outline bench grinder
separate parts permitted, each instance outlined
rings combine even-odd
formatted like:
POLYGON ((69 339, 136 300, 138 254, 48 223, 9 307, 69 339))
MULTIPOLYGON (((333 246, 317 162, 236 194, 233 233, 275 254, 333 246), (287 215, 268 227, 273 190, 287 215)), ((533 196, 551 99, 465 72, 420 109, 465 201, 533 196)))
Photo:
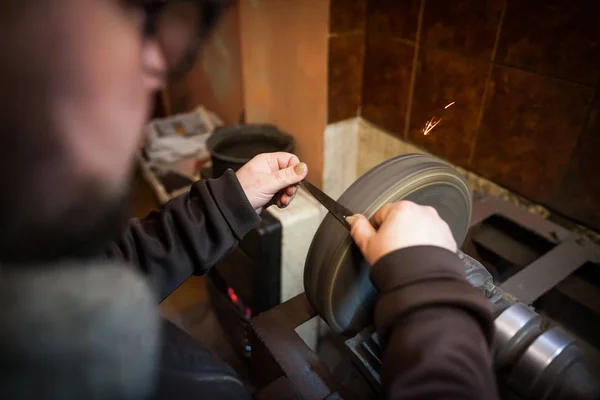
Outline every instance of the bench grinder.
MULTIPOLYGON (((504 397, 526 399, 576 399, 599 398, 598 383, 588 372, 582 362, 581 353, 573 337, 559 327, 544 330, 541 323, 542 319, 535 311, 495 285, 491 274, 476 260, 465 254, 458 252, 465 266, 465 277, 489 299, 496 313, 495 327, 496 331, 495 364, 499 385, 504 397)), ((346 346, 355 354, 362 371, 376 389, 380 390, 381 350, 377 336, 372 327, 372 311, 378 295, 369 278, 370 268, 351 239, 348 232, 332 215, 327 214, 314 237, 306 261, 304 279, 305 294, 311 305, 336 333, 352 338, 346 341, 346 346)), ((412 154, 393 158, 377 166, 361 177, 345 191, 338 201, 342 205, 369 218, 385 203, 404 200, 434 207, 449 226, 460 249, 467 234, 471 217, 472 197, 467 183, 461 174, 449 165, 431 156, 419 154, 412 154)))

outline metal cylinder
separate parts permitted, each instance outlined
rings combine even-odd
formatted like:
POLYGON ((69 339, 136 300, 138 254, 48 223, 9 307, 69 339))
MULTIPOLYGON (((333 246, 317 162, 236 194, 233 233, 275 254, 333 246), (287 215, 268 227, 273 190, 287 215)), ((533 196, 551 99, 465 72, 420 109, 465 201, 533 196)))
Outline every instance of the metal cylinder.
POLYGON ((581 351, 575 343, 575 339, 562 330, 556 327, 542 333, 541 327, 542 317, 532 309, 520 302, 515 297, 495 286, 492 277, 478 261, 460 252, 459 257, 465 265, 465 276, 470 283, 481 291, 490 300, 497 316, 495 320, 495 334, 494 363, 499 383, 513 398, 550 400, 593 399, 600 399, 600 385, 597 379, 591 375, 583 363, 581 351))
POLYGON ((524 399, 545 399, 552 394, 555 385, 559 384, 560 378, 570 365, 581 360, 580 354, 574 343, 574 339, 559 328, 555 327, 539 335, 524 352, 515 365, 507 381, 512 390, 524 399))
POLYGON ((495 335, 496 339, 495 354, 495 364, 498 369, 502 370, 514 364, 521 354, 525 352, 530 344, 540 335, 541 331, 540 326, 541 320, 541 316, 522 303, 518 303, 513 305, 501 313, 495 320, 495 335))
POLYGON ((595 377, 592 376, 586 366, 581 362, 575 362, 569 366, 560 378, 558 384, 554 385, 554 391, 547 397, 554 400, 570 400, 574 399, 581 400, 598 400, 600 397, 600 384, 595 377))

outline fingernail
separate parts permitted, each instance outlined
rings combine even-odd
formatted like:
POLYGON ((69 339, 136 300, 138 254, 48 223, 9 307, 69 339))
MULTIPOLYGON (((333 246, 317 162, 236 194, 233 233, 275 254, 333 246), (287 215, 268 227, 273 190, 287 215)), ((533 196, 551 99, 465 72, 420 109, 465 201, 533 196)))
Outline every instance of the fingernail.
POLYGON ((346 222, 351 225, 352 225, 353 221, 354 223, 355 217, 353 216, 349 216, 347 217, 346 218, 346 222))
POLYGON ((289 196, 285 195, 287 194, 282 194, 279 199, 278 204, 279 207, 282 208, 286 208, 289 203, 289 196))
POLYGON ((307 167, 307 166, 304 162, 300 163, 295 166, 294 167, 294 171, 297 175, 301 175, 306 171, 307 167))

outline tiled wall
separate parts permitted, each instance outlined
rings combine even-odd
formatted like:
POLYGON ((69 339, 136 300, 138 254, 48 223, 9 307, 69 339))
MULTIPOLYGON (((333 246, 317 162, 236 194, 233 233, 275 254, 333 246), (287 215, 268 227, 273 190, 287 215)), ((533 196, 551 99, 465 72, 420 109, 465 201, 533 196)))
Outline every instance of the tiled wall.
POLYGON ((334 122, 358 114, 396 136, 412 142, 453 163, 474 171, 522 195, 591 226, 600 228, 600 129, 600 107, 600 2, 592 0, 456 0, 338 0, 331 3, 330 65, 329 70, 329 121, 334 122), (445 118, 427 137, 421 132, 425 124, 432 116, 445 118), (357 65, 364 53, 363 79, 357 79, 361 66, 357 65), (446 111, 442 107, 454 101, 454 105, 446 111))
POLYGON ((364 61, 366 17, 366 0, 331 0, 330 5, 329 63, 328 74, 328 122, 335 122, 354 117, 360 115, 364 61))

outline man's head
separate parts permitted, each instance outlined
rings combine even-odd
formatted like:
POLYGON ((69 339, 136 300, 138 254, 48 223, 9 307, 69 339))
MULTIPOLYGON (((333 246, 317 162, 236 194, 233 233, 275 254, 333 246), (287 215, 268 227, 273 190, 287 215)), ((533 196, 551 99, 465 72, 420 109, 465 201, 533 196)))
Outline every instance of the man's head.
POLYGON ((220 2, 213 0, 163 2, 108 0, 13 0, 0 3, 0 29, 3 39, 0 43, 0 173, 0 261, 27 262, 82 255, 95 250, 115 232, 115 227, 123 219, 134 157, 142 142, 142 129, 151 109, 153 93, 163 85, 168 72, 189 58, 186 41, 196 45, 216 16, 215 11, 220 2))

